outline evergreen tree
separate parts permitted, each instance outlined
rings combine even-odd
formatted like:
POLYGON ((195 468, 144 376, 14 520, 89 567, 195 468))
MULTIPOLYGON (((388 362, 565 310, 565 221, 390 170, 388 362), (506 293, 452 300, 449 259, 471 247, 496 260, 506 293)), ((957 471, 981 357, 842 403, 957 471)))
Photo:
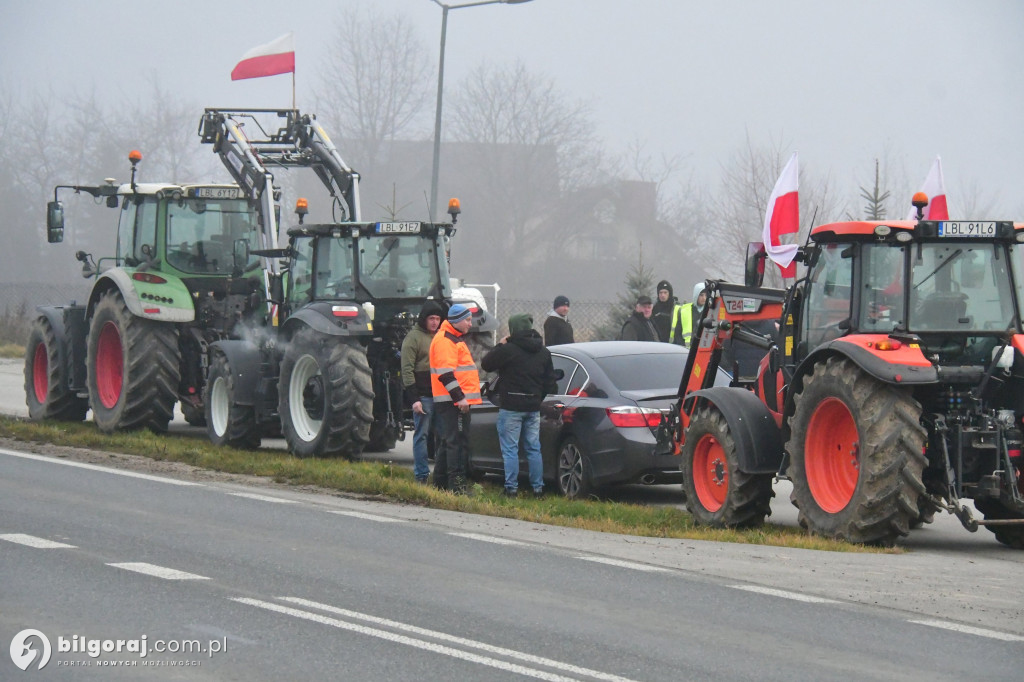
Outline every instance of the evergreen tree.
POLYGON ((637 299, 642 295, 651 296, 655 283, 654 273, 652 269, 644 265, 642 251, 643 247, 641 242, 637 255, 637 261, 632 264, 625 280, 626 291, 619 295, 615 306, 609 310, 607 322, 595 330, 596 340, 618 340, 623 326, 628 318, 634 312, 637 299))
POLYGON ((867 201, 864 211, 866 220, 884 220, 887 212, 885 204, 891 193, 887 190, 882 192, 880 182, 879 162, 876 158, 876 166, 874 186, 871 190, 861 187, 861 197, 867 201))

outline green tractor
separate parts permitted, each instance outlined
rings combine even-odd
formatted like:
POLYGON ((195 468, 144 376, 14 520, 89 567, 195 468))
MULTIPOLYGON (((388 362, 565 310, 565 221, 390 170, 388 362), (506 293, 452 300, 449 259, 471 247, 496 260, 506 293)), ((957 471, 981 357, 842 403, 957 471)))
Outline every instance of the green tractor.
POLYGON ((203 392, 210 343, 240 336, 245 325, 262 326, 268 314, 265 272, 253 252, 265 247, 255 212, 238 185, 136 183, 135 176, 141 154, 135 150, 128 156, 132 166, 131 182, 118 186, 111 180, 100 186, 58 185, 47 208, 47 239, 52 244, 64 240, 64 206, 57 196, 61 189, 88 194, 119 212, 117 239, 113 256, 96 259, 81 250, 75 256, 83 265, 83 276, 94 280, 87 303, 40 307, 32 326, 25 356, 25 389, 30 418, 82 421, 90 408, 97 426, 103 433, 143 428, 166 432, 177 400, 187 421, 198 426, 204 422, 203 392))

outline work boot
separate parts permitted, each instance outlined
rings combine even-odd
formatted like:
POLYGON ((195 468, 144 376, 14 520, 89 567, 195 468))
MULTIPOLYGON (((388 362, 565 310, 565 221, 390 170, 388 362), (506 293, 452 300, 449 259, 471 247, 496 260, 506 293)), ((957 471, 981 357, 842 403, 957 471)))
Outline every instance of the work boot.
POLYGON ((545 495, 543 488, 533 489, 533 497, 538 500, 544 499, 545 495))
POLYGON ((510 488, 504 488, 503 493, 504 497, 515 499, 518 497, 518 490, 510 488))

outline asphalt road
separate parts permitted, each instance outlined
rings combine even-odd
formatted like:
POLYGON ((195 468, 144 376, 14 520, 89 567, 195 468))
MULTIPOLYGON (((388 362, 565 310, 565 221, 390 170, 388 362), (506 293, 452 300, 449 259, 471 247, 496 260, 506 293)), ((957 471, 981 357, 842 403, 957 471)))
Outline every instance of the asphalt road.
MULTIPOLYGON (((364 502, 285 489, 186 481, 1 450, 0 466, 0 679, 106 680, 110 679, 313 680, 501 680, 525 677, 554 680, 1019 680, 1024 651, 1024 585, 1017 553, 982 556, 925 550, 896 555, 848 554, 608 535, 392 504, 364 502), (29 627, 51 641, 52 659, 44 670, 21 673, 6 654, 9 642, 29 627), (143 640, 163 653, 103 652, 102 644, 143 640), (173 653, 184 640, 204 648, 202 652, 173 653)), ((43 648, 37 635, 26 639, 31 651, 43 648)))

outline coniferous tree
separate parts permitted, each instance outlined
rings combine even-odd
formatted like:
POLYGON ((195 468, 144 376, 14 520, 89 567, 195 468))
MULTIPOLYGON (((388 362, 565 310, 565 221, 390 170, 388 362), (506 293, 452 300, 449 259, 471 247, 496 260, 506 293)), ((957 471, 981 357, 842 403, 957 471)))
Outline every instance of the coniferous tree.
POLYGON ((643 258, 643 246, 641 241, 638 251, 636 262, 632 264, 625 279, 626 291, 618 296, 616 305, 609 310, 608 319, 606 323, 595 330, 596 340, 615 340, 619 339, 622 327, 635 308, 636 302, 639 296, 646 295, 653 298, 652 293, 655 282, 654 274, 652 269, 644 265, 643 258))
POLYGON ((860 194, 867 202, 864 209, 865 214, 864 217, 868 220, 884 220, 887 212, 885 204, 890 195, 888 190, 883 192, 881 188, 880 181, 879 161, 876 159, 875 179, 873 188, 870 189, 862 187, 860 194))

